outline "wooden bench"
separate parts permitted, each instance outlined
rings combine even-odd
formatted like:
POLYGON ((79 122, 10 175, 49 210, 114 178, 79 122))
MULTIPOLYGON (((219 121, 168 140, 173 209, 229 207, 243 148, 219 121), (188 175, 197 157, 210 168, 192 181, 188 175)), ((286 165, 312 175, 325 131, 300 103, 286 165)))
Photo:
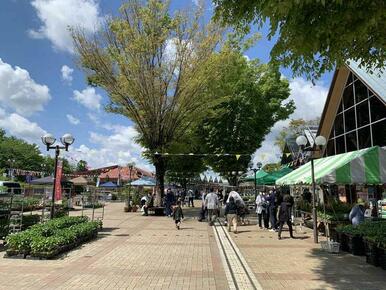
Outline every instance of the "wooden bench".
POLYGON ((164 216, 164 213, 165 207, 149 207, 148 210, 149 215, 151 213, 152 213, 156 216, 164 216))

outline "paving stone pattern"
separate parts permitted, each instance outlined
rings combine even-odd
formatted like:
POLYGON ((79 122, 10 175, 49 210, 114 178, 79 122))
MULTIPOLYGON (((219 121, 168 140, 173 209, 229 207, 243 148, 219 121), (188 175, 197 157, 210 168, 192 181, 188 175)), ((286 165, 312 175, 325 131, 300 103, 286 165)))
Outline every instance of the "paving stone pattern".
POLYGON ((106 206, 104 229, 99 235, 98 239, 62 256, 55 260, 22 259, 6 258, 0 257, 0 289, 170 289, 228 289, 225 273, 222 267, 218 250, 212 230, 206 223, 200 223, 193 219, 187 219, 182 226, 182 230, 177 231, 171 218, 161 217, 144 217, 137 213, 123 213, 123 204, 113 203, 106 206))
MULTIPOLYGON (((364 290, 372 289, 376 290, 386 289, 386 271, 370 265, 365 262, 365 257, 359 257, 343 253, 336 255, 323 252, 318 244, 313 244, 312 231, 308 231, 304 234, 295 234, 299 239, 290 239, 288 231, 282 233, 283 240, 278 240, 276 233, 260 229, 255 225, 241 226, 237 235, 231 233, 233 240, 238 247, 257 278, 263 289, 359 289, 364 290)), ((325 238, 320 237, 321 241, 325 238)))
MULTIPOLYGON (((4 258, 0 252, 0 289, 162 289, 230 289, 233 284, 228 281, 230 273, 223 260, 224 253, 220 252, 214 228, 193 218, 197 213, 185 209, 187 218, 182 225, 182 230, 178 231, 169 217, 144 217, 137 213, 123 213, 123 203, 111 203, 106 206, 104 228, 97 239, 54 260, 23 259, 4 258)), ((231 233, 232 244, 244 263, 248 265, 249 271, 262 289, 386 289, 386 271, 366 264, 363 257, 356 257, 347 254, 333 255, 325 253, 312 243, 311 233, 298 236, 302 239, 293 240, 289 239, 277 240, 277 234, 259 229, 254 225, 240 226, 238 235, 231 233)), ((248 282, 240 266, 231 269, 237 274, 243 288, 248 289, 248 282)), ((284 232, 283 237, 288 236, 288 232, 284 232)), ((81 214, 72 211, 71 215, 81 214)))

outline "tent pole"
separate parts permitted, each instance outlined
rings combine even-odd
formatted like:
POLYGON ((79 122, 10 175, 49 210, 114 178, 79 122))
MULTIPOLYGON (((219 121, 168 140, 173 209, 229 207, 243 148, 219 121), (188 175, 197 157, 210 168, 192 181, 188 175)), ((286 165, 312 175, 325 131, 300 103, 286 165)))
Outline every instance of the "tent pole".
POLYGON ((312 181, 312 209, 313 227, 313 231, 314 243, 318 243, 318 239, 317 220, 316 201, 315 202, 316 194, 316 187, 314 169, 314 159, 315 158, 311 157, 311 163, 312 181))

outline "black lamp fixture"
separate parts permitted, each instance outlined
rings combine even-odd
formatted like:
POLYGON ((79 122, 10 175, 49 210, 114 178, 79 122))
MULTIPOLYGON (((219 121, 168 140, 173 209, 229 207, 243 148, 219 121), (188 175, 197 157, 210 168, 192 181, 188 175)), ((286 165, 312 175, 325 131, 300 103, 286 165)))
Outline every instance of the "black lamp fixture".
POLYGON ((54 218, 55 206, 55 200, 56 180, 58 160, 58 159, 60 152, 61 149, 68 151, 69 146, 73 144, 75 140, 73 136, 71 134, 67 133, 63 135, 60 139, 60 140, 63 145, 64 146, 54 145, 57 139, 51 134, 48 133, 41 137, 42 142, 46 147, 46 148, 48 152, 51 148, 55 150, 55 165, 54 169, 53 186, 52 198, 51 213, 50 215, 52 220, 54 218))
POLYGON ((262 166, 262 164, 261 162, 257 162, 255 166, 252 160, 249 165, 249 169, 253 171, 254 173, 254 191, 255 199, 256 201, 257 193, 257 183, 256 176, 257 172, 261 170, 262 166))
POLYGON ((316 187, 314 167, 314 158, 313 153, 318 151, 322 151, 327 142, 325 137, 323 136, 317 136, 314 140, 313 144, 311 146, 307 147, 306 146, 308 142, 307 138, 303 135, 301 135, 296 138, 296 142, 298 146, 299 146, 301 151, 306 152, 311 152, 310 160, 311 162, 312 187, 312 209, 313 227, 313 231, 314 243, 318 243, 317 219, 316 202, 316 187))

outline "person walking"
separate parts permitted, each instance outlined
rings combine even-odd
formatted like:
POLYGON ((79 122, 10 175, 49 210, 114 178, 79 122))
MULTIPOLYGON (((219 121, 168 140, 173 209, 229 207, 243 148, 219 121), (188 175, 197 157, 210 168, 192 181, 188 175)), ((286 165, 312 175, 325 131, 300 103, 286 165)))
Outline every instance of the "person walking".
POLYGON ((173 193, 170 188, 167 191, 165 198, 165 214, 169 217, 171 217, 172 211, 172 206, 175 201, 175 198, 173 193))
POLYGON ((260 195, 257 195, 255 203, 256 203, 256 212, 258 216, 258 225, 261 230, 263 227, 262 221, 264 217, 264 221, 265 219, 266 204, 265 199, 261 191, 259 194, 260 195))
POLYGON ((284 224, 287 223, 289 229, 290 237, 294 239, 293 233, 291 217, 291 211, 292 205, 290 201, 290 197, 291 196, 287 195, 283 198, 283 202, 280 204, 278 212, 279 223, 278 236, 279 241, 281 239, 281 235, 282 229, 284 224))
POLYGON ((176 227, 179 231, 180 228, 181 222, 182 221, 184 217, 183 212, 181 205, 181 201, 178 201, 176 206, 174 207, 172 215, 175 222, 176 227))
POLYGON ((269 218, 270 220, 269 212, 269 208, 267 200, 267 195, 264 191, 262 194, 264 201, 263 206, 264 210, 263 211, 263 215, 264 229, 269 229, 269 218))
POLYGON ((205 198, 205 207, 207 208, 208 214, 208 221, 210 225, 213 225, 215 218, 216 220, 216 215, 219 207, 219 203, 217 194, 215 193, 213 189, 212 190, 211 188, 210 193, 207 194, 205 198))
POLYGON ((270 231, 277 231, 276 225, 277 223, 276 215, 277 213, 277 208, 275 203, 276 199, 276 195, 274 191, 270 190, 269 195, 267 198, 268 204, 268 208, 270 224, 270 231))
POLYGON ((349 219, 352 224, 353 225, 355 226, 360 224, 361 223, 365 220, 365 210, 366 212, 365 202, 360 198, 359 198, 356 205, 352 208, 349 214, 349 219))
POLYGON ((235 234, 239 233, 238 232, 237 230, 238 220, 238 213, 239 209, 233 197, 231 197, 225 207, 225 215, 227 219, 228 231, 231 232, 231 227, 233 223, 233 229, 235 234))
POLYGON ((194 194, 192 190, 189 190, 187 195, 188 199, 188 206, 194 207, 194 194))

